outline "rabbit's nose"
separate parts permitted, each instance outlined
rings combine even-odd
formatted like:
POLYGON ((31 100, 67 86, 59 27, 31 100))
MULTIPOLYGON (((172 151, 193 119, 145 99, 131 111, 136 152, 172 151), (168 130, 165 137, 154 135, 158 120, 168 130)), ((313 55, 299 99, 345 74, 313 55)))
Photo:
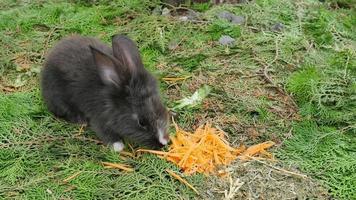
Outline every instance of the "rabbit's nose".
POLYGON ((169 134, 166 133, 164 136, 164 138, 167 142, 167 144, 170 140, 169 134))
POLYGON ((159 141, 162 145, 167 145, 170 139, 169 140, 169 135, 166 133, 159 131, 158 137, 159 141))

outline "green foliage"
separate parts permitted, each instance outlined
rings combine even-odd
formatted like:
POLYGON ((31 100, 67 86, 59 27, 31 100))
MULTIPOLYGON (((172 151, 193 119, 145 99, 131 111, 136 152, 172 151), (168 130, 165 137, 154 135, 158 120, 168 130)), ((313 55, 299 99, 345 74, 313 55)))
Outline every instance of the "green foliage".
POLYGON ((293 128, 294 132, 293 137, 289 140, 285 140, 285 147, 277 153, 279 158, 289 160, 293 163, 296 164, 313 176, 317 177, 325 182, 328 186, 332 194, 342 199, 355 199, 356 181, 356 155, 355 151, 356 145, 356 139, 355 134, 343 132, 331 127, 321 126, 312 121, 306 120, 303 122, 295 124, 293 128))
POLYGON ((314 67, 309 67, 299 71, 298 71, 293 74, 289 77, 289 80, 287 86, 288 90, 295 96, 298 101, 304 104, 309 102, 311 99, 313 95, 313 91, 315 91, 316 85, 317 83, 320 79, 320 75, 314 67))
POLYGON ((301 105, 303 114, 307 116, 313 116, 315 120, 322 124, 332 124, 338 126, 346 126, 353 125, 356 120, 356 101, 355 79, 353 65, 355 62, 353 55, 346 52, 338 52, 329 61, 329 67, 324 70, 318 69, 315 67, 306 67, 305 69, 296 72, 290 76, 287 86, 288 90, 293 94, 301 105))
POLYGON ((309 19, 306 22, 303 27, 306 34, 311 36, 315 42, 319 45, 329 45, 333 43, 334 42, 333 38, 332 29, 331 23, 333 19, 333 16, 329 13, 331 12, 327 12, 325 8, 320 8, 319 10, 311 11, 309 19))
POLYGON ((287 81, 287 89, 297 100, 302 116, 301 122, 296 122, 293 127, 293 138, 285 141, 284 146, 278 153, 279 157, 299 166, 311 175, 324 181, 334 197, 342 199, 355 199, 356 181, 355 173, 356 169, 355 138, 356 129, 355 125, 356 119, 356 67, 355 50, 352 46, 351 40, 355 37, 351 34, 353 25, 352 19, 356 16, 345 9, 345 15, 332 11, 325 5, 318 4, 314 9, 309 9, 302 25, 304 32, 308 39, 316 43, 318 47, 328 47, 333 46, 338 47, 333 49, 322 48, 307 55, 300 69, 290 75, 287 81))
POLYGON ((353 9, 343 11, 346 14, 339 14, 336 12, 330 12, 330 7, 329 9, 326 5, 322 5, 313 10, 310 9, 303 25, 303 29, 306 35, 310 37, 318 46, 341 45, 336 43, 345 43, 346 40, 351 39, 355 40, 355 35, 350 33, 354 32, 356 23, 355 21, 356 15, 353 9))

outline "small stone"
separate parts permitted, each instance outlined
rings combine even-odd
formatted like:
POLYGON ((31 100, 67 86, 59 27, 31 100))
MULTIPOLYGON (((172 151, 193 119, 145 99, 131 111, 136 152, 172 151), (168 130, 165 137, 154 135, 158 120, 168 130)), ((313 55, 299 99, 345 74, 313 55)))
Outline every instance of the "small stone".
POLYGON ((234 15, 233 17, 232 15, 232 19, 231 22, 235 24, 240 25, 244 23, 245 21, 245 17, 241 16, 238 16, 234 15))
POLYGON ((217 14, 217 16, 218 18, 223 19, 230 21, 232 20, 233 16, 235 16, 235 15, 227 11, 223 11, 217 14))
POLYGON ((188 10, 188 11, 184 13, 184 16, 183 14, 177 18, 181 21, 190 21, 199 20, 200 14, 199 12, 195 12, 195 11, 188 10))
POLYGON ((193 10, 188 10, 187 16, 189 20, 197 20, 199 17, 200 13, 199 12, 191 11, 193 10))
POLYGON ((152 14, 155 15, 161 15, 162 13, 162 8, 159 6, 155 7, 152 11, 152 14))
POLYGON ((170 10, 168 8, 164 8, 162 11, 162 16, 170 16, 170 10))
POLYGON ((284 25, 283 24, 278 22, 278 23, 275 24, 271 27, 272 31, 280 32, 284 29, 284 25))
POLYGON ((235 39, 230 37, 231 36, 224 35, 220 37, 219 42, 221 45, 225 45, 229 46, 233 45, 233 44, 235 41, 235 39))
POLYGON ((245 21, 245 17, 241 16, 237 16, 234 14, 230 12, 226 11, 223 11, 219 13, 218 12, 217 17, 220 19, 226 20, 235 24, 240 25, 244 23, 245 21))

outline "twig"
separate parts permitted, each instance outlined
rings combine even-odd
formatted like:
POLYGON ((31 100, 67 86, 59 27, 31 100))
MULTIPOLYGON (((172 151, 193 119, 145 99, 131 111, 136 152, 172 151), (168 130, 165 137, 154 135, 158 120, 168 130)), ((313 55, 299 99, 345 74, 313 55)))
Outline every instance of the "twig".
POLYGON ((178 180, 182 183, 189 187, 190 188, 197 194, 199 195, 199 192, 189 183, 181 177, 172 171, 173 170, 166 169, 166 170, 170 175, 178 180))
POLYGON ((279 39, 275 40, 275 49, 276 53, 275 51, 275 56, 273 60, 269 63, 269 65, 273 64, 276 60, 277 62, 277 60, 279 56, 279 49, 278 44, 278 40, 279 39))
POLYGON ((134 170, 131 166, 124 164, 115 163, 105 162, 101 162, 104 166, 106 168, 115 168, 119 169, 129 172, 135 171, 134 170))
MULTIPOLYGON (((264 67, 262 75, 266 82, 272 85, 269 86, 272 87, 276 89, 277 91, 278 92, 284 96, 287 96, 293 105, 295 111, 297 107, 298 108, 297 104, 295 102, 292 97, 288 94, 280 87, 274 83, 272 79, 269 77, 268 73, 268 69, 270 65, 267 63, 266 63, 260 59, 256 56, 255 56, 254 60, 256 61, 264 67)), ((261 75, 260 73, 259 75, 261 75)))
POLYGON ((234 183, 231 177, 230 178, 230 183, 229 192, 225 190, 224 193, 225 196, 224 200, 228 200, 233 199, 233 198, 237 191, 241 188, 244 183, 245 182, 240 182, 240 178, 239 180, 238 177, 234 183))
POLYGON ((275 85, 271 78, 269 77, 268 72, 269 64, 263 64, 264 66, 263 70, 263 74, 268 83, 272 84, 274 87, 275 85))
POLYGON ((77 172, 63 180, 62 182, 67 183, 71 180, 75 178, 81 174, 83 172, 79 171, 77 172))
POLYGON ((126 156, 133 158, 135 158, 135 155, 133 153, 124 151, 119 152, 120 155, 124 157, 124 156, 128 157, 126 156))
POLYGON ((161 79, 164 80, 166 82, 174 82, 183 81, 191 77, 192 76, 187 76, 183 77, 165 77, 161 79))
POLYGON ((135 151, 138 152, 145 152, 154 154, 159 155, 166 156, 164 155, 168 155, 171 153, 167 152, 159 151, 155 150, 143 149, 139 149, 135 151))
MULTIPOLYGON (((277 61, 279 55, 278 44, 278 40, 275 40, 275 51, 276 51, 274 59, 269 63, 266 63, 261 60, 257 57, 256 56, 256 60, 260 62, 264 67, 263 70, 263 74, 268 83, 273 85, 274 86, 275 86, 274 82, 272 80, 269 76, 268 73, 268 69, 273 63, 277 61)), ((283 90, 282 93, 284 93, 283 90)))
POLYGON ((14 87, 4 86, 0 84, 0 90, 6 92, 13 92, 17 90, 13 88, 14 87))
POLYGON ((290 171, 280 168, 273 166, 269 164, 258 159, 256 159, 253 157, 249 156, 249 158, 260 163, 265 165, 275 170, 289 175, 296 176, 296 177, 305 179, 308 178, 307 175, 301 174, 294 172, 290 171))
POLYGON ((63 191, 65 193, 73 190, 76 189, 76 186, 70 185, 72 186, 70 186, 66 189, 63 191))
POLYGON ((77 134, 75 135, 82 135, 83 131, 84 133, 84 128, 88 125, 85 124, 82 124, 77 134))
POLYGON ((136 155, 135 156, 136 153, 136 152, 133 146, 129 143, 128 142, 128 146, 135 157, 136 155))

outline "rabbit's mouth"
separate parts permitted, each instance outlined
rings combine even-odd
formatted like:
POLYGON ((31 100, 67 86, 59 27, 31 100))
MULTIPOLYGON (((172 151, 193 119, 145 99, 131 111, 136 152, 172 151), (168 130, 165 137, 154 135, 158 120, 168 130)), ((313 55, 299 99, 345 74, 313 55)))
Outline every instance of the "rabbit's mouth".
POLYGON ((167 145, 169 141, 169 135, 162 129, 158 129, 158 138, 159 142, 163 145, 167 145))

